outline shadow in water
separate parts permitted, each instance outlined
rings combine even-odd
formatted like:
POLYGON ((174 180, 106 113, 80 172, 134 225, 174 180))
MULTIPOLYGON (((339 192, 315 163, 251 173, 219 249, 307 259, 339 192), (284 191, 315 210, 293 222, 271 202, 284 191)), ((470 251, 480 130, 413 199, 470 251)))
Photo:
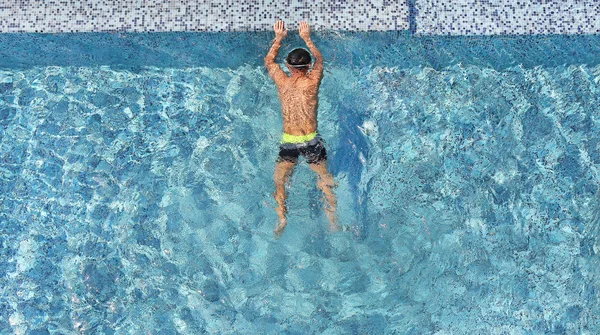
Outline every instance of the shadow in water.
POLYGON ((357 237, 362 240, 367 237, 366 223, 370 221, 367 218, 367 203, 366 198, 368 191, 360 189, 360 183, 365 162, 369 160, 369 146, 364 135, 360 130, 364 121, 362 116, 366 108, 361 102, 367 99, 358 99, 350 101, 340 96, 339 104, 335 107, 339 122, 340 131, 336 148, 336 153, 331 160, 331 169, 333 174, 337 176, 344 173, 348 179, 349 192, 352 196, 352 220, 349 222, 340 222, 343 224, 352 225, 357 231, 357 237))

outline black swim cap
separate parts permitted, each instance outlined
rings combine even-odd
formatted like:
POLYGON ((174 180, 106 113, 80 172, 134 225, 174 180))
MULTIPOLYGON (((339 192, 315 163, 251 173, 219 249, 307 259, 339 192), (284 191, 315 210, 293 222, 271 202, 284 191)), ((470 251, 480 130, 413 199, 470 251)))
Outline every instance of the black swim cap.
POLYGON ((296 48, 289 53, 285 61, 291 66, 295 68, 308 68, 312 61, 310 53, 306 49, 300 48, 296 48))

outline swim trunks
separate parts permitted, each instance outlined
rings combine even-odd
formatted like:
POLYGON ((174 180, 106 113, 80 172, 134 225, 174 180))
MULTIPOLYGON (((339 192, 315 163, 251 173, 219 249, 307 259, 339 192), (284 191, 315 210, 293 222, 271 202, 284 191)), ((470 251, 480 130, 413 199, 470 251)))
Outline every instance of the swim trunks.
POLYGON ((290 135, 284 133, 280 147, 279 156, 276 162, 288 161, 286 162, 296 163, 299 155, 304 156, 308 164, 316 164, 327 159, 327 155, 324 140, 315 132, 310 134, 301 136, 290 135))

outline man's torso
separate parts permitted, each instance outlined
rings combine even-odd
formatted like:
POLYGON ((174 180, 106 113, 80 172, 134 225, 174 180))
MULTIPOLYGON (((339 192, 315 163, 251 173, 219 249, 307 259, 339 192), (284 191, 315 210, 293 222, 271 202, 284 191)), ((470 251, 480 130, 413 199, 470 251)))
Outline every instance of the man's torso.
POLYGON ((312 133, 317 130, 317 118, 319 82, 308 77, 288 77, 277 87, 280 100, 282 105, 283 127, 285 133, 293 135, 304 135, 312 133))

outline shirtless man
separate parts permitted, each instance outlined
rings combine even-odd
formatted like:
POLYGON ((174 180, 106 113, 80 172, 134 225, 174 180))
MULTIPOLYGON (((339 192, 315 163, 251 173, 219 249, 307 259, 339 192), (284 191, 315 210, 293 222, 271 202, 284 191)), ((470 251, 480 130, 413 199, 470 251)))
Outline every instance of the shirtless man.
POLYGON ((279 217, 279 221, 273 232, 278 236, 282 234, 287 223, 286 214, 287 210, 285 202, 287 196, 285 186, 300 155, 304 156, 311 169, 317 173, 318 177, 317 185, 324 194, 326 214, 330 222, 330 230, 335 232, 339 229, 336 218, 336 198, 333 190, 335 183, 332 176, 327 169, 327 156, 323 140, 317 133, 317 120, 318 92, 323 74, 323 62, 322 55, 311 40, 309 25, 305 22, 300 22, 299 35, 305 42, 315 59, 314 65, 310 71, 311 59, 310 53, 304 49, 298 48, 291 51, 286 58, 286 65, 291 75, 287 75, 275 61, 283 39, 287 34, 283 21, 279 21, 274 24, 274 29, 276 36, 272 46, 264 60, 270 76, 275 82, 282 107, 283 125, 283 133, 274 176, 276 190, 274 195, 278 204, 277 213, 279 217))

